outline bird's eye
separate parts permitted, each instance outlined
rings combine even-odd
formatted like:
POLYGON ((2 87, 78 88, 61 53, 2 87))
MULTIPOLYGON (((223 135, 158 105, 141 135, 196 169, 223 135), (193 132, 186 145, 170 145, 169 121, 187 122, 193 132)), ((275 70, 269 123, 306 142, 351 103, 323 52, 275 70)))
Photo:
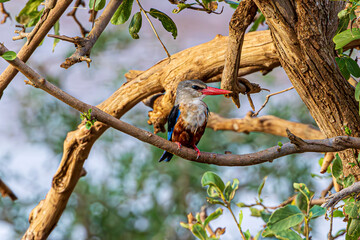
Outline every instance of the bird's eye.
POLYGON ((202 88, 196 85, 193 85, 192 88, 196 90, 198 90, 202 89, 202 88))

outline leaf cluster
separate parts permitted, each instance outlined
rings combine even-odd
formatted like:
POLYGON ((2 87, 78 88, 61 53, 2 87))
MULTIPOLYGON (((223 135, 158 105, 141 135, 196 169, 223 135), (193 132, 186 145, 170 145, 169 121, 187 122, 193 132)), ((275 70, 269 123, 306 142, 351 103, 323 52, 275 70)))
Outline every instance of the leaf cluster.
POLYGON ((97 120, 93 117, 91 115, 92 111, 91 107, 86 114, 85 112, 80 114, 80 115, 81 120, 86 120, 86 121, 85 125, 86 129, 90 129, 94 124, 97 120))

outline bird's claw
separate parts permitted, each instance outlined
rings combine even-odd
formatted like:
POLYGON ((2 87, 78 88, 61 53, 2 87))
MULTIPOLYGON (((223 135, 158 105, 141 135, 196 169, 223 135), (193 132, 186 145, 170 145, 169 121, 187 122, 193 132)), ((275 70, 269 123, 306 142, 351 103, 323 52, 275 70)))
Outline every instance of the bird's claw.
POLYGON ((197 156, 196 160, 198 160, 201 154, 200 150, 195 146, 197 145, 193 145, 194 150, 197 152, 197 156))

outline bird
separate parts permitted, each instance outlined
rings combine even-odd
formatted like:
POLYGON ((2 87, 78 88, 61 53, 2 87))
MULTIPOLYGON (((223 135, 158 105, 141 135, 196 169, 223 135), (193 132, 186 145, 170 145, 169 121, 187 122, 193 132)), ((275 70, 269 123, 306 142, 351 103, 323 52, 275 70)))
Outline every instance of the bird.
MULTIPOLYGON (((168 117, 168 140, 176 143, 179 149, 183 146, 193 148, 197 153, 197 158, 199 158, 201 153, 197 146, 198 143, 204 133, 207 123, 208 117, 210 112, 206 103, 201 100, 208 95, 218 95, 231 93, 231 91, 210 87, 200 80, 186 80, 179 83, 176 92, 176 96, 175 103, 168 117)), ((172 153, 165 151, 164 152, 159 160, 159 163, 163 161, 168 162, 172 159, 173 155, 172 153)))

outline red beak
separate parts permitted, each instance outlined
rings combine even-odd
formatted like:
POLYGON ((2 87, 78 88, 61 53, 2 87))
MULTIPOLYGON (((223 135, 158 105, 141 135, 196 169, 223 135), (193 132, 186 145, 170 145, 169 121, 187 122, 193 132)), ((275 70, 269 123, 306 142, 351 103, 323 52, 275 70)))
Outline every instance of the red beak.
POLYGON ((225 90, 211 87, 207 87, 206 89, 201 90, 202 94, 207 95, 215 95, 228 94, 233 92, 231 91, 225 90))

